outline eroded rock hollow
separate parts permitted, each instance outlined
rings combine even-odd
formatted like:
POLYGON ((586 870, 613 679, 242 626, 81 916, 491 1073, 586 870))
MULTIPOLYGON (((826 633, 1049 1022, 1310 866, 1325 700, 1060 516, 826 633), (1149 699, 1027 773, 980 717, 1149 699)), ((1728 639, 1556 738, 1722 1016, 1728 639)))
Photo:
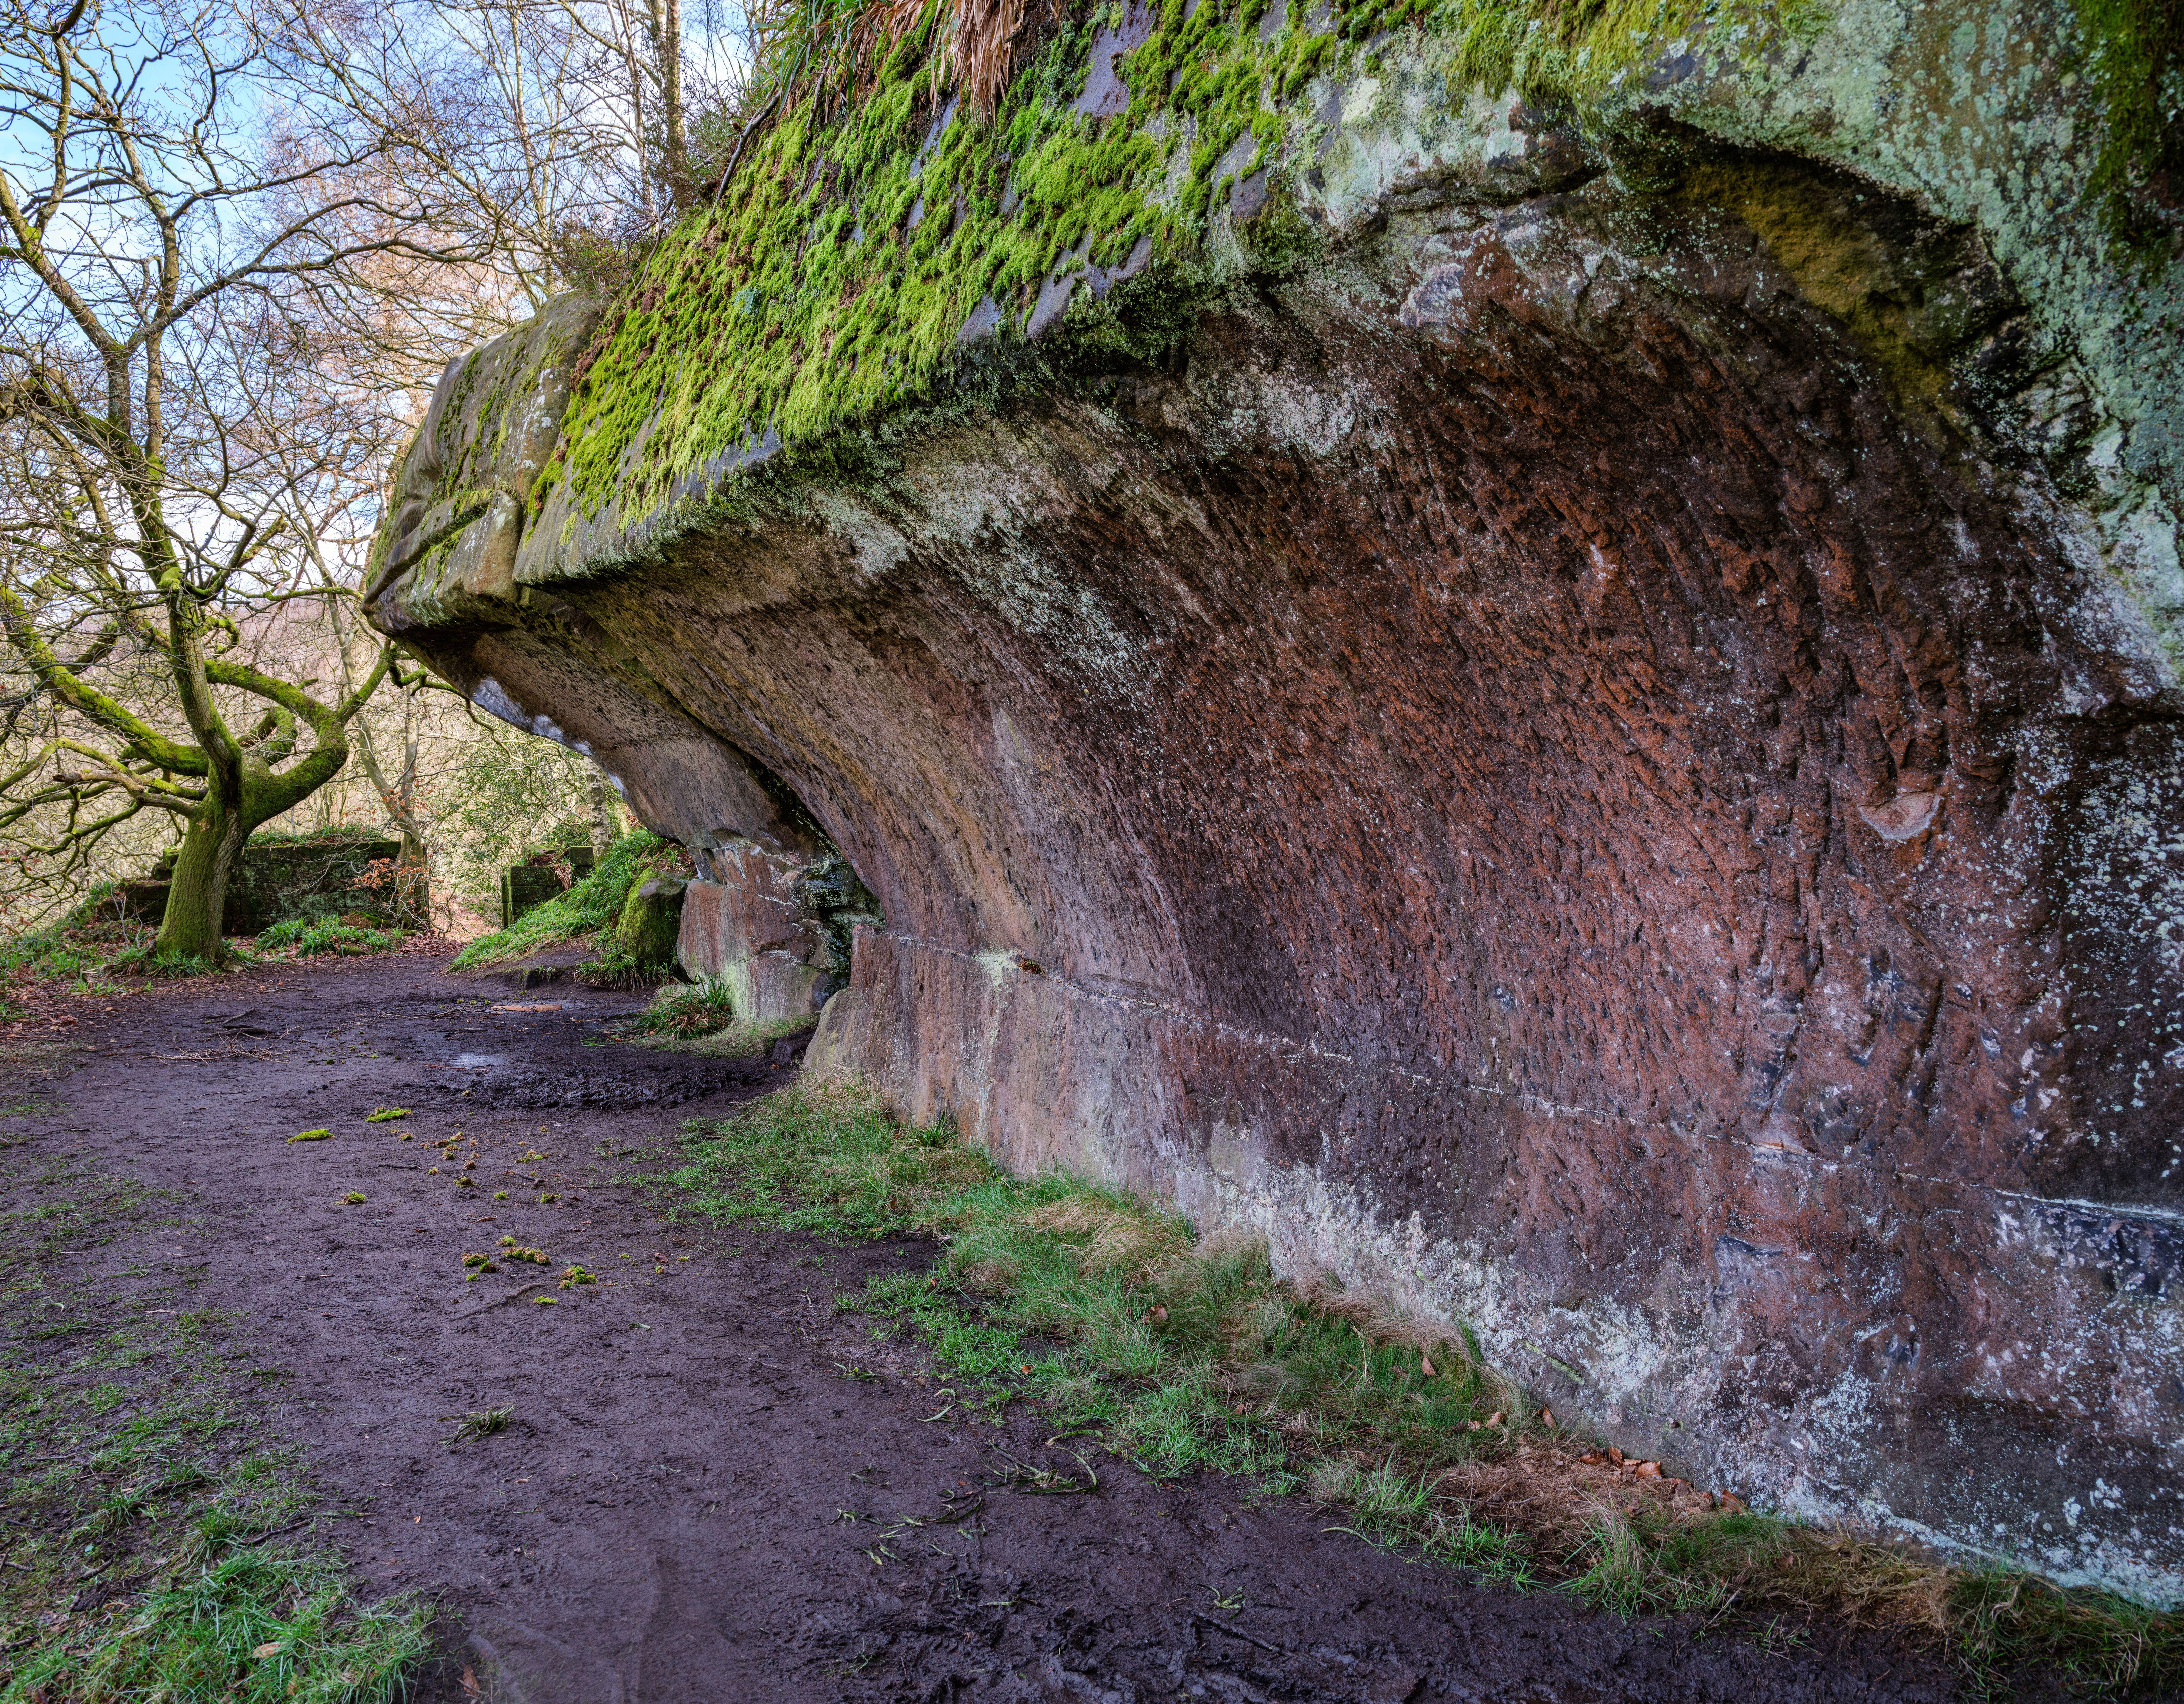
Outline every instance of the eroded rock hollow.
MULTIPOLYGON (((1072 1166, 1168 1195, 1203 1226, 1256 1226, 1290 1269, 1322 1268, 1462 1321, 1557 1410, 1768 1507, 1864 1522, 2170 1599, 2183 1595, 2184 703, 2177 678, 2180 264, 2130 258, 2086 209, 2065 116, 2091 137, 2067 8, 1844 5, 1817 42, 1653 44, 1611 91, 1535 106, 1460 87, 1430 33, 1327 59, 1278 109, 1279 145, 1232 151, 1201 232, 1070 248, 1013 295, 982 280, 933 296, 953 342, 901 395, 785 435, 772 416, 706 427, 696 405, 744 381, 671 333, 677 302, 756 313, 733 242, 664 251, 617 304, 568 300, 451 372, 404 466, 371 589, 376 619, 490 709, 599 756, 646 822, 694 850, 682 955, 760 1020, 815 1014, 814 1070, 867 1078, 916 1119, 947 1113, 1018 1167, 1072 1166)), ((1171 160, 1199 120, 1111 96, 1173 21, 1133 11, 1063 35, 1076 131, 1134 125, 1171 160)), ((951 104, 903 126, 911 177, 961 117, 951 104)), ((988 185, 1004 209, 1027 165, 1003 155, 988 185)), ((855 242, 888 241, 866 192, 855 242)), ((897 227, 911 269, 924 200, 897 227)))

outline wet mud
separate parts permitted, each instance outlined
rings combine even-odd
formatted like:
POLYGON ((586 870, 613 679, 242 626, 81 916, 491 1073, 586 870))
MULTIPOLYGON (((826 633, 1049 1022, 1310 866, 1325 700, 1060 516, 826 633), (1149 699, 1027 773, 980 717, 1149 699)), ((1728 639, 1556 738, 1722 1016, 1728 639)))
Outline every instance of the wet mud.
POLYGON ((281 1370, 272 1422, 348 1519, 333 1529, 369 1591, 421 1589, 441 1606, 443 1651, 419 1696, 540 1704, 713 1704, 738 1700, 1137 1701, 1724 1701, 1942 1700, 1957 1695, 1940 1664, 1886 1640, 1810 1629, 1763 1643, 1751 1629, 1617 1619, 1553 1592, 1500 1589, 1338 1531, 1339 1514, 1229 1480, 1159 1483, 1021 1407, 1000 1424, 970 1415, 912 1348, 883 1343, 835 1298, 933 1255, 914 1241, 842 1249, 797 1236, 671 1226, 640 1175, 671 1157, 683 1119, 718 1115, 788 1080, 779 1065, 659 1053, 604 1038, 600 1027, 642 997, 470 980, 411 955, 162 989, 60 1031, 67 1051, 17 1053, 5 1066, 43 1109, 11 1129, 31 1154, 70 1154, 182 1194, 184 1226, 81 1254, 88 1272, 136 1261, 195 1277, 194 1298, 243 1316, 254 1355, 281 1370), (467 1282, 462 1254, 499 1249, 504 1236, 548 1254, 467 1282), (500 1406, 514 1414, 504 1431, 451 1445, 461 1415, 500 1406), (1097 1489, 1044 1495, 1045 1471, 1097 1489), (559 1288, 571 1263, 599 1282, 559 1288))

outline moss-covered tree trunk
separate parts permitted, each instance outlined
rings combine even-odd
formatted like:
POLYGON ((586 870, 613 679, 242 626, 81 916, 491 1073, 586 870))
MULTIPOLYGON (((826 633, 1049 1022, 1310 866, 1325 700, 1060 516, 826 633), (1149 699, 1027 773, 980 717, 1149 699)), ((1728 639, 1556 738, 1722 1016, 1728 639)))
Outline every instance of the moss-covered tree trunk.
POLYGON ((168 900, 153 951, 159 958, 193 956, 216 961, 222 954, 225 903, 229 881, 243 844, 256 824, 244 807, 218 792, 209 793, 189 824, 170 880, 168 900))

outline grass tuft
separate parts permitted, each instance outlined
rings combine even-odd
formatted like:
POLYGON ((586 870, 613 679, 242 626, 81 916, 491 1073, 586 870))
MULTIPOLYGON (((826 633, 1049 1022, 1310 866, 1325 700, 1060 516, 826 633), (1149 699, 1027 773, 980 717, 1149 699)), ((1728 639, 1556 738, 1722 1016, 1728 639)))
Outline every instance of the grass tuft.
POLYGON ((356 956, 394 950, 403 941, 398 931, 361 928, 343 924, 332 917, 292 919, 271 925, 255 938, 255 947, 261 952, 287 948, 289 957, 356 956))
POLYGON ((695 984, 663 988, 644 1012, 623 1026, 630 1033, 678 1037, 692 1037, 713 1034, 727 1029, 735 1022, 736 1012, 727 983, 708 978, 695 984))
POLYGON ((448 1441, 452 1444, 493 1435, 505 1430, 513 1419, 513 1409, 506 1406, 500 1406, 466 1413, 448 1441))
POLYGON ((2101 1697, 2170 1696, 2184 1680, 2184 1631, 2179 1618, 2103 1592, 2058 1588, 2025 1573, 1938 1566, 1864 1539, 1780 1522, 1569 1436, 1481 1357, 1464 1329, 1401 1317, 1380 1301, 1320 1280, 1278 1277, 1262 1239, 1230 1234, 1198 1239, 1183 1220, 1119 1190, 1066 1176, 1011 1178, 945 1126, 907 1128, 861 1091, 799 1087, 774 1095, 721 1122, 689 1124, 682 1165, 657 1176, 672 1219, 795 1228, 844 1242, 922 1232, 944 1245, 935 1270, 880 1278, 836 1305, 922 1338, 950 1378, 983 1383, 987 1406, 1028 1396, 1159 1478, 1205 1470, 1256 1475, 1270 1491, 1301 1490, 1344 1510, 1350 1530, 1520 1586, 1553 1585, 1616 1612, 1774 1618, 1768 1635, 1816 1616, 1893 1630, 1948 1651, 1976 1691, 2000 1695, 2024 1672, 2042 1668, 2101 1697))

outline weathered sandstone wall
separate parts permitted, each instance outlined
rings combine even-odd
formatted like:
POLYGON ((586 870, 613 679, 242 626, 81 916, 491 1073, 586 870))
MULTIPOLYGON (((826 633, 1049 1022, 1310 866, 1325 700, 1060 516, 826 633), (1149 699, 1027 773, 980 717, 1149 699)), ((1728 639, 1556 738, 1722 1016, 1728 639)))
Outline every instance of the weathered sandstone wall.
MULTIPOLYGON (((1536 107, 1462 85, 1447 40, 1401 31, 1322 58, 1229 155, 1201 226, 1084 242, 1013 293, 981 276, 939 299, 950 349, 915 385, 831 416, 740 416, 749 368, 676 342, 672 316, 716 283, 721 315, 772 311, 704 215, 613 304, 566 301, 452 372, 404 467, 371 591, 376 617, 490 709, 600 756, 647 822, 694 849, 681 950, 758 1019, 817 1014, 813 1068, 870 1079, 917 1119, 948 1113, 1019 1167, 1072 1166, 1169 1194, 1202 1224, 1256 1225, 1290 1268, 1322 1267, 1462 1321, 1557 1410, 1774 1508, 1860 1520, 2174 1600, 2184 1594, 2184 724, 2176 517, 2184 511, 2184 281, 2159 182, 2138 200, 2170 247, 2133 259, 2082 196, 2103 125, 2067 7, 1847 3, 1804 42, 1734 26, 1644 45, 1635 68, 1536 107)), ((1189 114, 1144 115, 1126 86, 1154 14, 1113 7, 1076 37, 1075 136, 1150 135, 1146 202, 1190 180, 1189 114)), ((965 119, 950 109, 904 122, 912 176, 965 119)), ((886 364, 814 342, 800 361, 886 364)), ((1023 159, 989 181, 1004 217, 1023 159)))

